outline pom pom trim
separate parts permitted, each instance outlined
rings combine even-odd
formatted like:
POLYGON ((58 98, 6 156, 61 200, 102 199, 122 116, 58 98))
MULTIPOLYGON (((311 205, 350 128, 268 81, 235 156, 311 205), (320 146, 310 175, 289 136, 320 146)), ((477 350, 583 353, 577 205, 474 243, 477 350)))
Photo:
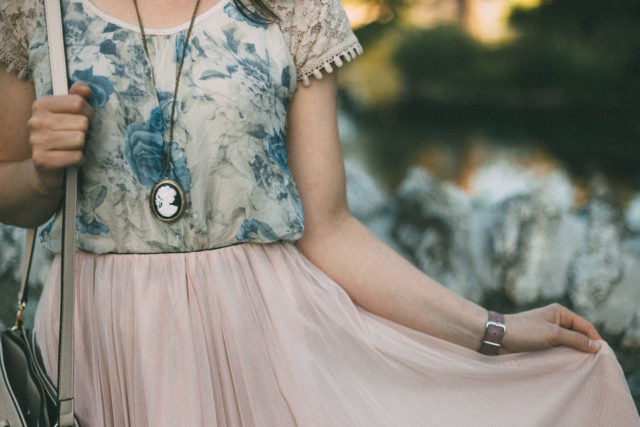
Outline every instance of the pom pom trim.
POLYGON ((313 63, 309 66, 302 69, 298 78, 303 84, 306 87, 310 85, 310 77, 312 76, 318 79, 322 79, 324 73, 332 73, 336 67, 342 67, 345 62, 343 61, 349 62, 363 52, 363 49, 359 42, 355 41, 345 46, 341 45, 323 55, 319 61, 313 63))

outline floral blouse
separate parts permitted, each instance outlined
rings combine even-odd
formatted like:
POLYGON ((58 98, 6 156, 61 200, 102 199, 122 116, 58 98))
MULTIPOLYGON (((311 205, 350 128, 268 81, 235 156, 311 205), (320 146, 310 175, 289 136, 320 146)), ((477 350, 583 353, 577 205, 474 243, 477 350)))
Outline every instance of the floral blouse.
MULTIPOLYGON (((272 7, 281 20, 268 24, 255 15, 255 22, 243 16, 232 0, 223 0, 197 17, 184 62, 177 103, 169 178, 178 182, 185 192, 187 203, 184 215, 174 223, 159 222, 150 210, 149 195, 153 186, 163 178, 162 158, 163 142, 169 141, 169 125, 175 80, 188 23, 169 29, 146 29, 149 57, 144 52, 138 27, 107 15, 86 0, 62 0, 69 82, 84 81, 92 88, 91 104, 96 111, 87 136, 85 164, 80 168, 78 197, 77 236, 78 250, 96 253, 143 253, 189 251, 220 247, 242 242, 294 241, 302 236, 304 225, 303 213, 296 186, 288 168, 285 147, 287 107, 299 81, 309 85, 309 76, 319 77, 362 51, 338 0, 295 0, 275 2, 272 7)), ((38 98, 52 93, 42 0, 8 0, 0 8, 0 59, 9 69, 33 80, 38 98)), ((52 251, 59 251, 62 218, 59 213, 40 230, 40 238, 52 251)))

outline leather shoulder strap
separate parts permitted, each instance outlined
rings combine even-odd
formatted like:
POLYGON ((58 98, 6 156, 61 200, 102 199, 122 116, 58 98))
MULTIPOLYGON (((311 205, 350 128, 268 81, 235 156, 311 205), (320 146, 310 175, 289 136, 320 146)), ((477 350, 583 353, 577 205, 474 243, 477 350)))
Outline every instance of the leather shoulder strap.
POLYGON ((33 257, 37 229, 28 229, 25 242, 25 247, 23 261, 24 264, 22 278, 20 288, 18 295, 18 302, 19 306, 14 327, 20 329, 23 325, 23 320, 24 312, 28 299, 28 280, 29 280, 33 257))
MULTIPOLYGON (((72 427, 74 423, 74 404, 73 395, 74 375, 73 371, 74 345, 74 300, 75 268, 75 230, 77 186, 77 168, 71 167, 66 170, 65 177, 65 201, 63 209, 62 273, 61 282, 60 333, 57 387, 58 391, 59 427, 72 427)), ((54 95, 64 95, 68 93, 68 85, 63 33, 63 26, 60 0, 45 0, 45 7, 53 89, 54 95)))

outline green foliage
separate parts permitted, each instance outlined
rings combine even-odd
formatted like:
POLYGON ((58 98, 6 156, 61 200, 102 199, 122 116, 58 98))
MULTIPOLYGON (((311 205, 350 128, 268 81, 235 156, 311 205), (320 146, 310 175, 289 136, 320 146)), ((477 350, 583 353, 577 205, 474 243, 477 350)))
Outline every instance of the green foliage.
POLYGON ((395 50, 390 60, 397 69, 401 88, 392 104, 360 106, 358 113, 370 129, 374 154, 386 165, 397 163, 397 176, 431 140, 463 151, 469 135, 481 133, 492 140, 511 145, 524 141, 534 141, 554 155, 577 175, 588 176, 598 171, 627 182, 640 182, 640 127, 638 117, 640 106, 640 0, 547 0, 535 9, 515 9, 510 17, 517 36, 499 45, 486 45, 474 39, 458 26, 448 25, 428 29, 416 28, 402 31, 394 40, 395 50))
POLYGON ((523 35, 512 45, 527 47, 538 57, 531 62, 533 66, 545 66, 555 73, 561 66, 560 74, 550 73, 549 84, 554 84, 572 91, 594 96, 596 102, 609 103, 615 98, 619 104, 637 104, 640 93, 640 2, 636 0, 547 0, 539 7, 531 10, 515 9, 511 16, 511 23, 523 35), (563 60, 567 62, 563 68, 563 60))
POLYGON ((444 83, 453 82, 466 79, 467 69, 474 66, 480 61, 483 50, 479 44, 469 37, 457 26, 443 26, 430 30, 416 30, 408 32, 404 40, 397 49, 395 56, 396 63, 406 76, 408 81, 431 81, 444 83))
POLYGON ((547 33, 551 32, 588 38, 603 30, 607 31, 611 27, 637 27, 640 20, 640 2, 633 0, 545 0, 538 8, 530 9, 514 8, 511 18, 511 24, 528 33, 547 33))
POLYGON ((626 105, 637 104, 640 99, 640 31, 630 42, 604 43, 608 38, 602 35, 588 39, 564 36, 558 33, 540 34, 525 34, 510 43, 496 47, 485 46, 475 41, 456 26, 444 26, 432 29, 410 31, 399 45, 394 59, 402 75, 406 76, 407 91, 418 96, 442 95, 441 101, 456 103, 502 103, 526 105, 533 103, 548 105, 626 105))

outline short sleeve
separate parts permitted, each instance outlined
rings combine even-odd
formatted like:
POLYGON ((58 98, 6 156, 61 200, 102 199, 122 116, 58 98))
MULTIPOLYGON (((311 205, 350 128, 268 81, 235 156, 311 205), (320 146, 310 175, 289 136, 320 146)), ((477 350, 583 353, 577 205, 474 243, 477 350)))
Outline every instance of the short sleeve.
POLYGON ((348 18, 340 0, 293 0, 292 8, 283 18, 281 27, 290 39, 290 50, 295 62, 298 81, 302 81, 305 86, 309 86, 309 79, 312 75, 320 80, 323 72, 332 72, 334 66, 341 67, 345 61, 349 61, 362 52, 362 48, 351 28, 348 18))
POLYGON ((31 34, 36 22, 37 9, 35 0, 3 0, 0 6, 0 62, 6 66, 7 72, 15 73, 22 79, 27 79, 29 40, 29 34, 31 34))

